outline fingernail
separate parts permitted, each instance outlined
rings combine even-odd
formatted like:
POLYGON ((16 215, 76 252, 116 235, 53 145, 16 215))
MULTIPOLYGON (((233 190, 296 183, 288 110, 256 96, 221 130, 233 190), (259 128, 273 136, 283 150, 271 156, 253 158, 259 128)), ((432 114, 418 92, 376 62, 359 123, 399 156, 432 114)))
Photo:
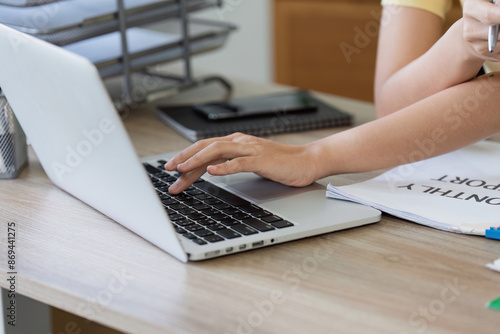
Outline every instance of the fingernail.
POLYGON ((217 172, 217 168, 218 167, 214 166, 211 165, 207 167, 207 172, 210 174, 216 173, 217 172))
POLYGON ((177 171, 181 171, 181 170, 185 164, 186 163, 180 163, 182 164, 178 164, 176 168, 177 171))
POLYGON ((169 192, 171 193, 175 192, 176 188, 177 188, 176 183, 173 183, 168 189, 169 192))

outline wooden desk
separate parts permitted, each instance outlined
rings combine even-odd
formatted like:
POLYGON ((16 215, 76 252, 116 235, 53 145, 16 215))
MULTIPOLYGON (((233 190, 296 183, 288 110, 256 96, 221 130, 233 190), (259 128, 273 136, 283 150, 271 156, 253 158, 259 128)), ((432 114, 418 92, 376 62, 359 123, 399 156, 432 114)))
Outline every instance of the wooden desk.
MULTIPOLYGON (((500 274, 487 269, 485 265, 500 256, 500 242, 478 237, 459 235, 429 228, 384 215, 380 223, 197 263, 183 264, 136 235, 54 186, 47 178, 34 154, 30 151, 30 165, 17 180, 0 181, 0 220, 2 225, 0 252, 0 285, 6 289, 7 255, 6 223, 15 221, 17 228, 17 292, 40 301, 124 332, 139 333, 415 333, 497 333, 500 326, 500 313, 485 308, 485 303, 500 295, 500 274)), ((152 108, 132 111, 123 119, 140 156, 181 149, 190 143, 156 120, 152 108)), ((373 107, 369 104, 331 96, 328 101, 356 115, 358 124, 374 117, 373 107)), ((276 136, 278 140, 296 143, 304 142, 345 129, 340 128, 276 136)), ((267 87, 236 83, 238 96, 278 91, 284 87, 267 87)), ((336 183, 347 183, 367 178, 370 174, 337 176, 336 183)), ((18 321, 29 321, 30 316, 18 314, 18 321)), ((201 97, 219 92, 199 92, 201 97)), ((71 333, 85 333, 76 328, 71 327, 71 333)), ((116 156, 116 168, 120 167, 120 158, 116 156)), ((192 94, 183 99, 194 99, 192 94)))

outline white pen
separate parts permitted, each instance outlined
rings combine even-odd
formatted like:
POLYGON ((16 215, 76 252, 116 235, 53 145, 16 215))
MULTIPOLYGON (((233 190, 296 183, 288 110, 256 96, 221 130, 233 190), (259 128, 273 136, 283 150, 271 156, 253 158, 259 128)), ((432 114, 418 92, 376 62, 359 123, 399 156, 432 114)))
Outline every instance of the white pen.
MULTIPOLYGON (((498 40, 499 26, 500 25, 491 25, 493 26, 489 26, 488 42, 488 46, 489 52, 493 52, 493 51, 495 48, 498 40)), ((493 2, 496 6, 497 5, 497 1, 495 0, 493 0, 493 2)))

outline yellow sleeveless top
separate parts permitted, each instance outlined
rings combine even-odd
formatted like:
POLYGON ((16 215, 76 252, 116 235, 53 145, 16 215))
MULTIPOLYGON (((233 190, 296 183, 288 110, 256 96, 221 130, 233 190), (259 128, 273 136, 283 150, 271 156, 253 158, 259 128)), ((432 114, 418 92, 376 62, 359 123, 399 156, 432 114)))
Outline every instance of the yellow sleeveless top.
MULTIPOLYGON (((443 18, 443 20, 445 16, 452 7, 452 0, 382 0, 382 5, 404 6, 417 8, 429 11, 443 18)), ((462 4, 466 0, 460 0, 462 4)))
MULTIPOLYGON (((417 8, 429 11, 439 16, 444 19, 446 15, 452 6, 452 0, 382 0, 381 3, 384 7, 386 5, 399 6, 403 6, 417 8)), ((496 62, 485 62, 483 68, 488 73, 494 71, 500 71, 500 63, 496 62)), ((463 6, 464 0, 460 0, 463 6)))

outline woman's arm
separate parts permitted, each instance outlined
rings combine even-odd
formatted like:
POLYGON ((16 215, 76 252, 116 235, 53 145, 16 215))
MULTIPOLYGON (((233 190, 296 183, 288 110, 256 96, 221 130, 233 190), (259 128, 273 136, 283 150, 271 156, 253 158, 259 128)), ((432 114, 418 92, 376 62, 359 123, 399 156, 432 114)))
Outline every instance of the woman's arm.
POLYGON ((500 21, 500 10, 486 0, 469 0, 464 3, 464 17, 456 22, 441 38, 440 36, 443 28, 442 19, 431 13, 423 10, 406 7, 385 7, 386 25, 382 24, 380 29, 375 86, 375 103, 378 117, 384 116, 410 105, 434 94, 474 78, 485 60, 498 60, 498 49, 493 53, 488 53, 487 46, 488 25, 500 21))
POLYGON ((407 7, 384 6, 382 14, 385 23, 380 25, 377 54, 375 77, 375 103, 377 114, 380 117, 399 109, 397 106, 406 106, 414 102, 419 94, 408 92, 418 90, 416 81, 421 81, 421 76, 411 78, 409 73, 404 77, 398 74, 406 71, 408 65, 423 55, 439 40, 443 32, 443 20, 438 16, 425 10, 407 7), (403 88, 397 85, 399 81, 404 81, 403 88), (397 95, 403 93, 402 97, 397 95))
POLYGON ((304 186, 326 176, 342 173, 365 172, 413 162, 446 153, 482 139, 500 131, 500 113, 497 106, 500 106, 500 75, 491 74, 456 86, 436 94, 388 116, 305 145, 297 146, 283 144, 247 135, 239 134, 199 141, 176 156, 165 165, 167 170, 178 170, 184 175, 169 189, 173 193, 178 193, 185 189, 207 171, 213 175, 226 175, 242 172, 252 172, 272 180, 291 186, 304 186))
POLYGON ((253 172, 270 179, 290 186, 304 186, 326 176, 342 173, 362 172, 391 167, 424 159, 446 153, 487 137, 500 131, 500 93, 500 76, 485 76, 471 80, 482 63, 481 58, 493 59, 498 56, 499 45, 493 54, 487 52, 487 39, 488 25, 500 21, 500 7, 491 7, 486 0, 467 0, 474 5, 464 10, 468 13, 440 39, 441 19, 433 14, 418 9, 404 8, 394 12, 389 24, 383 25, 380 33, 379 56, 376 87, 377 97, 376 105, 379 115, 392 114, 377 120, 306 145, 293 146, 241 134, 201 141, 184 150, 165 165, 166 170, 178 170, 184 175, 169 189, 173 193, 178 193, 186 188, 207 171, 213 175, 227 175, 240 172, 253 172))
POLYGON ((500 132, 500 73, 493 73, 455 86, 433 95, 385 117, 313 143, 321 148, 321 154, 314 158, 323 162, 318 177, 343 173, 363 172, 392 167, 425 159, 447 153, 478 141, 500 132))

